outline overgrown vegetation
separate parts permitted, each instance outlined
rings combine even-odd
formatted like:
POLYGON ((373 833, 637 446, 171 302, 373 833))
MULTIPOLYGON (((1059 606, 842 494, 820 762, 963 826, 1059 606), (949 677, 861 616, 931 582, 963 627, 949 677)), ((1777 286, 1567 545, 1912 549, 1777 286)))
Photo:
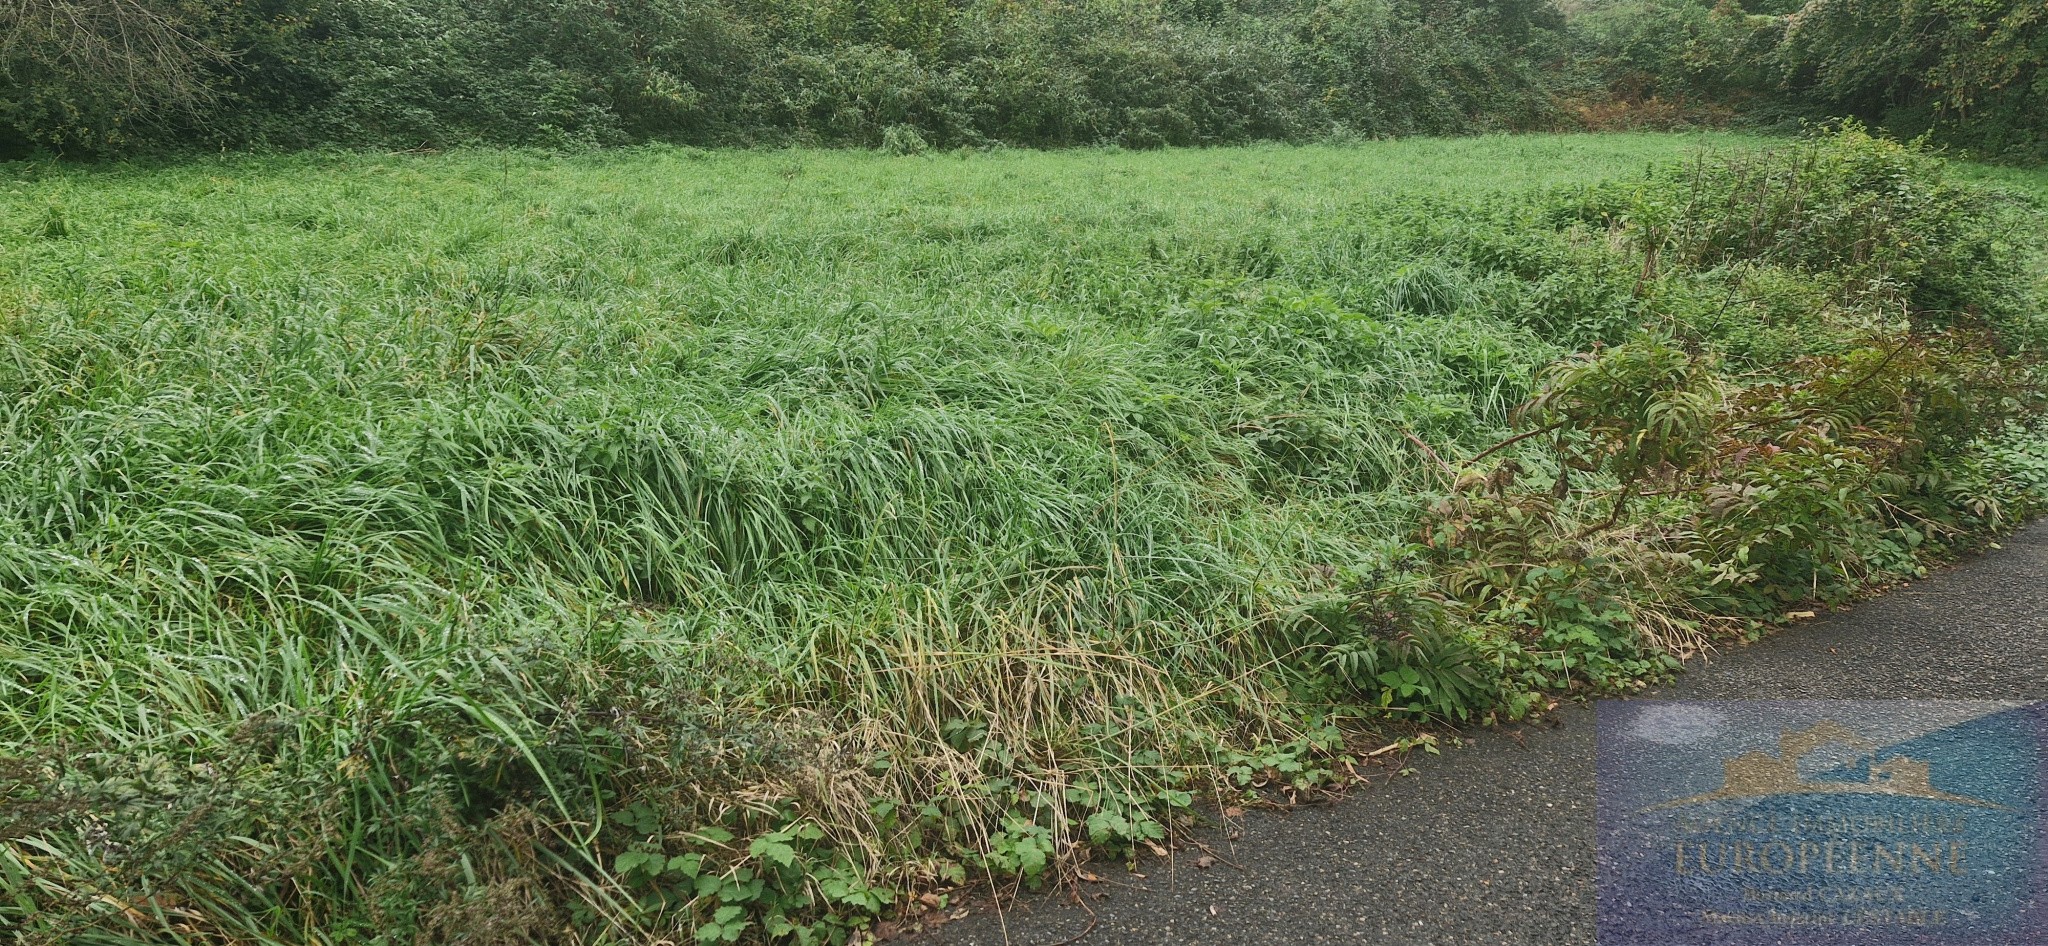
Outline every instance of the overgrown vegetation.
POLYGON ((0 156, 327 147, 409 150, 486 143, 563 148, 642 142, 909 147, 1118 145, 1131 148, 1564 128, 1665 128, 1741 121, 1758 127, 1853 116, 1907 137, 1927 132, 1986 158, 2048 160, 2048 126, 2029 107, 2048 95, 2048 15, 2036 0, 1599 0, 1571 3, 1570 19, 1550 0, 486 0, 8 0, 0 3, 0 156))
POLYGON ((1757 633, 1791 608, 1906 574, 2048 502, 2048 439, 2027 425, 2040 395, 2042 193, 1961 183, 1943 161, 1857 131, 1758 153, 1741 141, 1666 137, 1528 138, 1134 155, 623 152, 548 160, 517 154, 220 160, 155 171, 8 166, 0 302, 0 811, 0 920, 33 942, 845 941, 963 881, 1044 882, 1085 855, 1121 856, 1164 838, 1199 796, 1330 790, 1390 719, 1476 722, 1523 713, 1549 693, 1630 687, 1713 639, 1757 633))
POLYGON ((1537 68, 1549 58, 1562 21, 1545 0, 715 0, 482 0, 263 0, 10 0, 0 6, 0 148, 41 147, 88 155, 155 146, 294 148, 327 145, 408 149, 480 142, 558 147, 640 141, 876 145, 911 134, 940 147, 988 144, 1161 146, 1366 135, 1467 132, 1545 126, 1553 114, 1537 68), (136 83, 158 72, 177 81, 136 83))
POLYGON ((1595 0, 1573 19, 1571 45, 1582 52, 1597 81, 1565 98, 1590 127, 1667 127, 1693 122, 1724 123, 1740 117, 1759 126, 1848 115, 1881 125, 1901 138, 1926 134, 1984 157, 2032 164, 2048 160, 2048 126, 2034 105, 2048 96, 2048 8, 2031 0, 1808 0, 1595 0))

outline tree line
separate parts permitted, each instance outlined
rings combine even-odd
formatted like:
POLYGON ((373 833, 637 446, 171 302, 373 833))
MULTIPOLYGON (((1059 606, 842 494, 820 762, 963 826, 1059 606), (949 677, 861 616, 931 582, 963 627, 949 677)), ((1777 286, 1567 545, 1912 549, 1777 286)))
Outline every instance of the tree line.
POLYGON ((661 141, 701 144, 836 144, 900 148, 1116 144, 1128 147, 1707 122, 1740 115, 1778 119, 1852 114, 1910 134, 1932 130, 1999 157, 2048 154, 2048 133, 2026 103, 2048 97, 2048 14, 2038 0, 1636 0, 1561 8, 1550 0, 0 0, 0 153, 108 154, 178 148, 437 147, 481 143, 567 147, 661 141))
POLYGON ((1599 119, 1617 115, 1623 121, 1692 120, 1782 120, 1845 116, 1859 118, 1903 137, 1925 134, 1989 159, 2048 161, 2048 119, 2039 108, 2048 98, 2048 3, 2033 0, 1609 0, 1582 8, 1571 20, 1575 48, 1584 54, 1578 67, 1597 79, 1599 98, 1580 110, 1599 119))

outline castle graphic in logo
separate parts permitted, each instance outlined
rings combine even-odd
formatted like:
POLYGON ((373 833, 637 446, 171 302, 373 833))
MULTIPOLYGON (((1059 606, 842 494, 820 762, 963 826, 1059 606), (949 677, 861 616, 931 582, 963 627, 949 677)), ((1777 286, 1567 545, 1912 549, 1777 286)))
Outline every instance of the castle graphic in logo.
POLYGON ((1901 754, 1878 759, 1879 747, 1863 740, 1857 733, 1827 718, 1808 728, 1780 732, 1776 754, 1753 750, 1723 762, 1723 784, 1715 790, 1649 807, 1645 810, 1668 809, 1716 801, 1793 794, 1871 794, 1910 797, 2001 809, 2008 806, 1938 790, 1930 783, 1930 763, 1901 754), (1869 776, 1863 781, 1825 781, 1807 779, 1799 769, 1800 761, 1820 748, 1836 742, 1863 753, 1869 776))

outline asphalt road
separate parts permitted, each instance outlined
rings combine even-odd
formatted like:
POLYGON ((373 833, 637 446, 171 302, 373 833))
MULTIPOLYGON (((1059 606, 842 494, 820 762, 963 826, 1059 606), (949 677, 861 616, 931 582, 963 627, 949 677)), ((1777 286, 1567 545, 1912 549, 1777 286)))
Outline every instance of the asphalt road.
MULTIPOLYGON (((1417 774, 1367 788, 1333 805, 1280 812, 1252 812, 1235 824, 1242 836, 1230 842, 1213 832, 1205 837, 1228 862, 1198 870, 1193 850, 1139 864, 1142 878, 1103 868, 1104 883, 1085 885, 1096 924, 1080 944, 1116 946, 1379 944, 1467 946, 1591 944, 1595 936, 1594 713, 1590 706, 1570 706, 1553 715, 1561 725, 1479 734, 1471 747, 1416 761, 1417 774)), ((1803 623, 1754 645, 1726 651, 1649 695, 1679 699, 2048 699, 2048 523, 2039 523, 2004 541, 2003 547, 1851 609, 1803 623)), ((989 904, 916 940, 929 946, 1050 946, 1089 930, 1090 916, 1067 897, 1051 897, 996 910, 989 904)))

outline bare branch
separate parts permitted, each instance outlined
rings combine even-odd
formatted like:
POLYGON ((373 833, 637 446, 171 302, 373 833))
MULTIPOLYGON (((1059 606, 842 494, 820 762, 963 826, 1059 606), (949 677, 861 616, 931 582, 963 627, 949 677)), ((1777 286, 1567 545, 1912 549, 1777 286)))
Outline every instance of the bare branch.
POLYGON ((63 78, 83 86, 94 86, 123 105, 143 113, 193 110, 214 100, 216 93, 210 81, 212 68, 227 63, 232 57, 194 35, 183 24, 141 0, 0 0, 0 69, 11 73, 22 69, 63 78))

